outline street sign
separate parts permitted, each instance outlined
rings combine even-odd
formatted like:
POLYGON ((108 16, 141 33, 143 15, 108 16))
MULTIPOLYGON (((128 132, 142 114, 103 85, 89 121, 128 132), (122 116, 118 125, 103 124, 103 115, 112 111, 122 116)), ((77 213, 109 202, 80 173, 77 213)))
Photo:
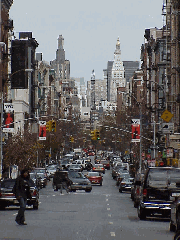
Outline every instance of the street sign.
POLYGON ((174 115, 170 112, 167 110, 165 110, 161 116, 161 117, 164 121, 169 122, 174 115))
POLYGON ((174 123, 162 123, 162 133, 174 133, 174 123))
POLYGON ((167 158, 173 158, 173 148, 167 148, 166 153, 167 158))

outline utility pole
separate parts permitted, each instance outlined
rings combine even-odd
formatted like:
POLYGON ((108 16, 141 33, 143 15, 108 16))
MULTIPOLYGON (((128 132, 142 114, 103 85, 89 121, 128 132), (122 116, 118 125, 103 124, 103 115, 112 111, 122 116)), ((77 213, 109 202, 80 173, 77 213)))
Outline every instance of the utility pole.
POLYGON ((142 105, 143 104, 139 103, 140 111, 140 161, 139 166, 140 164, 139 169, 140 174, 142 170, 142 135, 141 137, 142 133, 142 105))

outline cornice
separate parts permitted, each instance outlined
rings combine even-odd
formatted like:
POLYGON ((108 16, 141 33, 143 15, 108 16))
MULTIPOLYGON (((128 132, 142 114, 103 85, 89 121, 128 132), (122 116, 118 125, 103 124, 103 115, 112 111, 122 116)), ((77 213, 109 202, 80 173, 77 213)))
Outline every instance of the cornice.
POLYGON ((8 11, 9 11, 13 3, 13 0, 1 0, 2 3, 8 11))

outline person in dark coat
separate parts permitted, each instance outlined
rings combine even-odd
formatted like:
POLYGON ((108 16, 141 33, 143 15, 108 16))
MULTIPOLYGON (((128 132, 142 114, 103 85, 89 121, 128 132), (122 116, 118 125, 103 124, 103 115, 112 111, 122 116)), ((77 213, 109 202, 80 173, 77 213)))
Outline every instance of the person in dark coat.
POLYGON ((27 225, 27 223, 25 221, 25 217, 24 213, 26 208, 27 199, 31 199, 31 196, 30 187, 28 183, 29 177, 29 173, 28 169, 25 169, 21 171, 21 175, 16 179, 14 190, 15 188, 15 195, 20 204, 20 208, 17 215, 15 220, 17 224, 22 225, 27 225))

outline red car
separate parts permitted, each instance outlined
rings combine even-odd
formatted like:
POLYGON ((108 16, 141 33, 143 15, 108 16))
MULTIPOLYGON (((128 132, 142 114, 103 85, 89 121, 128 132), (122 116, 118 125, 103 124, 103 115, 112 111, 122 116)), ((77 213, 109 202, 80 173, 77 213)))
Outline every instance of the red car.
POLYGON ((92 184, 100 184, 101 187, 102 185, 103 178, 101 174, 102 173, 96 172, 89 172, 87 175, 87 177, 91 183, 92 184))

